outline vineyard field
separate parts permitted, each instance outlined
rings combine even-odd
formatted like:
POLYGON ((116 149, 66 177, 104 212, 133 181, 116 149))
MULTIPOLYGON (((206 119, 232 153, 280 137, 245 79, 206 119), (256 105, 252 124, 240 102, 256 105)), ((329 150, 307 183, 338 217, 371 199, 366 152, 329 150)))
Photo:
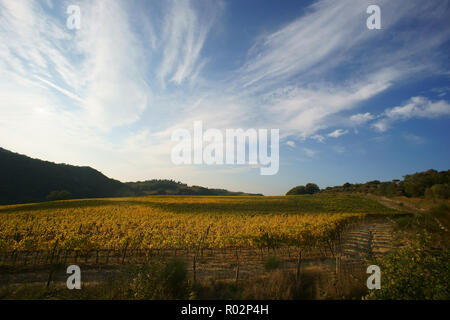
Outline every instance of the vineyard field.
POLYGON ((383 206, 376 201, 361 197, 346 195, 319 195, 263 197, 172 196, 158 196, 59 201, 22 205, 0 206, 0 252, 48 250, 60 249, 85 251, 94 250, 149 249, 182 249, 199 247, 206 248, 246 247, 262 248, 313 245, 330 238, 335 238, 337 233, 350 223, 369 215, 392 215, 400 212, 383 206))

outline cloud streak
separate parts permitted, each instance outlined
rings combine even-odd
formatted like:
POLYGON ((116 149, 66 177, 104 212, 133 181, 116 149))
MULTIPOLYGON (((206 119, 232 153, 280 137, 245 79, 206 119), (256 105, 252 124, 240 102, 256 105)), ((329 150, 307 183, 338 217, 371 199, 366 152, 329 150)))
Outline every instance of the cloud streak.
POLYGON ((391 128, 394 122, 401 121, 405 121, 414 118, 433 119, 450 116, 450 104, 444 100, 432 101, 425 97, 417 96, 408 100, 405 104, 388 109, 379 117, 382 118, 371 125, 379 132, 384 132, 391 128))

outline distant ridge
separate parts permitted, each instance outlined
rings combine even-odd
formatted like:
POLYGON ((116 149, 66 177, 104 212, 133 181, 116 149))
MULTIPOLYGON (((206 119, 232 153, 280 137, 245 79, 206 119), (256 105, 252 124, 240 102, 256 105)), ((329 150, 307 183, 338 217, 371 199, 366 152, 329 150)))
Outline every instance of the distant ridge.
POLYGON ((170 180, 152 180, 141 182, 131 182, 125 183, 109 178, 100 172, 90 167, 55 163, 31 158, 27 156, 9 151, 0 147, 0 204, 11 204, 63 199, 114 197, 148 195, 162 195, 166 194, 181 195, 222 195, 226 196, 257 195, 240 192, 232 192, 221 189, 212 189, 196 186, 190 187, 183 183, 170 180))

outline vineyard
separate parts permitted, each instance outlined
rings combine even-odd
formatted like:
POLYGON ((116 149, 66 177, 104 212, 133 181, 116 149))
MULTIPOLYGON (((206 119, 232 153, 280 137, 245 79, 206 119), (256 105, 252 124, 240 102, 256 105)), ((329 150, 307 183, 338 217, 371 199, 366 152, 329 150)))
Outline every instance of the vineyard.
POLYGON ((173 249, 250 247, 250 248, 307 247, 317 246, 338 238, 341 231, 348 225, 368 215, 387 215, 399 212, 383 206, 372 200, 351 196, 329 195, 278 197, 212 197, 168 196, 60 201, 35 204, 4 206, 0 207, 0 252, 25 252, 67 250, 85 252, 99 250, 122 250, 173 249))
MULTIPOLYGON (((209 283, 215 281, 259 283, 260 279, 273 275, 268 269, 274 268, 290 279, 287 283, 302 284, 314 292, 313 297, 320 298, 345 294, 342 285, 336 288, 336 283, 351 283, 350 288, 361 288, 367 265, 366 258, 387 252, 391 226, 388 218, 401 213, 370 199, 358 196, 334 194, 273 197, 164 196, 57 201, 0 207, 0 291, 6 294, 21 284, 49 287, 51 283, 64 285, 66 277, 65 268, 74 263, 83 269, 83 284, 108 284, 110 280, 119 281, 129 269, 150 264, 155 266, 164 261, 183 261, 191 283, 209 283), (298 281, 308 276, 313 278, 315 284, 298 281)), ((117 283, 110 290, 121 290, 117 283)), ((258 294, 266 291, 257 289, 258 294)))

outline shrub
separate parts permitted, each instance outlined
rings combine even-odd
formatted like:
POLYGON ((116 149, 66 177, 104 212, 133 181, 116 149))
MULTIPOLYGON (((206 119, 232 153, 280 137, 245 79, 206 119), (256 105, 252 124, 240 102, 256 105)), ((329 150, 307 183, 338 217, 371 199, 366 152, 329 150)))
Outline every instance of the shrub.
POLYGON ((421 299, 446 300, 450 299, 450 289, 448 285, 450 282, 450 250, 447 248, 433 248, 431 245, 431 238, 426 232, 404 247, 386 256, 377 262, 381 269, 381 289, 372 291, 366 297, 367 299, 412 300, 421 299))
POLYGON ((182 260, 177 259, 173 259, 168 261, 149 261, 146 265, 132 267, 125 279, 125 286, 128 287, 126 297, 133 299, 187 299, 189 296, 189 286, 186 265, 182 260))

